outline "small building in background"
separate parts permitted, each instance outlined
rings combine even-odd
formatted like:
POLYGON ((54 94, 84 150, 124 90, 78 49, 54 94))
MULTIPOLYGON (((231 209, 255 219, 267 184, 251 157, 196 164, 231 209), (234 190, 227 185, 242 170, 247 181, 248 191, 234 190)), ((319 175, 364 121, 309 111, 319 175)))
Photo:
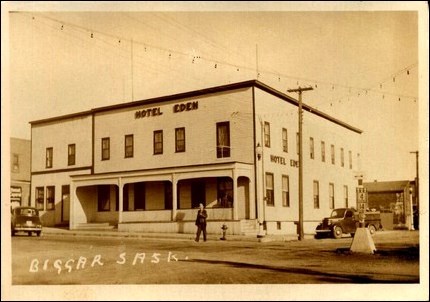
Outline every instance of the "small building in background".
POLYGON ((10 177, 11 182, 10 187, 10 203, 12 207, 21 206, 26 206, 30 205, 30 181, 31 177, 30 172, 30 164, 31 144, 30 140, 15 138, 10 138, 10 158, 11 164, 10 173, 10 177))
POLYGON ((404 180, 402 181, 390 181, 378 182, 378 181, 363 183, 368 193, 368 205, 370 209, 375 209, 381 212, 382 227, 387 230, 400 229, 407 229, 411 230, 417 228, 417 222, 415 227, 414 224, 414 208, 417 207, 415 195, 415 181, 404 180))

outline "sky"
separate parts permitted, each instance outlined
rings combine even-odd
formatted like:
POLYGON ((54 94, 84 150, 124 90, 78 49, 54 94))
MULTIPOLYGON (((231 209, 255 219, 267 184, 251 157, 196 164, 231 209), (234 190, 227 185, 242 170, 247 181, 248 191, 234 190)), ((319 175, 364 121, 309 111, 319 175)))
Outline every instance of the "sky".
MULTIPOLYGON (((33 5, 26 6, 9 13, 9 98, 10 136, 30 139, 30 121, 83 111, 93 108, 183 92, 247 80, 256 79, 285 93, 292 88, 311 86, 315 89, 303 94, 304 102, 363 131, 362 138, 362 163, 365 181, 413 180, 416 174, 415 157, 412 153, 428 135, 419 131, 420 113, 424 99, 418 89, 428 65, 419 60, 419 19, 417 10, 403 10, 401 3, 398 10, 388 11, 386 7, 358 7, 344 2, 342 7, 317 4, 311 9, 289 4, 238 3, 208 6, 199 5, 192 7, 179 3, 146 5, 131 7, 114 2, 113 8, 87 7, 79 10, 70 3, 51 7, 33 5)), ((286 119, 297 112, 285 112, 286 119)))

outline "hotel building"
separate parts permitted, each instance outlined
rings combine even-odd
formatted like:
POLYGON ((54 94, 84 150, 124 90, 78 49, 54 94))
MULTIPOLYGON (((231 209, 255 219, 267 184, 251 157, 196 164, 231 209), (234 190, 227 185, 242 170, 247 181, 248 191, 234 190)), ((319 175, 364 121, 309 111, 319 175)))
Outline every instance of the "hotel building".
MULTIPOLYGON (((31 122, 32 141, 31 192, 31 203, 41 210, 43 225, 55 225, 69 222, 70 229, 80 229, 92 224, 107 224, 117 227, 119 231, 164 232, 193 233, 196 229, 194 224, 199 203, 205 204, 208 215, 208 233, 220 233, 222 224, 228 225, 228 234, 256 234, 260 222, 268 234, 296 234, 298 217, 298 103, 295 99, 256 80, 252 80, 194 91, 93 109, 78 113, 50 118, 31 122)), ((356 172, 360 170, 360 138, 362 131, 305 104, 303 110, 304 233, 313 233, 318 222, 335 207, 355 206, 356 172)))

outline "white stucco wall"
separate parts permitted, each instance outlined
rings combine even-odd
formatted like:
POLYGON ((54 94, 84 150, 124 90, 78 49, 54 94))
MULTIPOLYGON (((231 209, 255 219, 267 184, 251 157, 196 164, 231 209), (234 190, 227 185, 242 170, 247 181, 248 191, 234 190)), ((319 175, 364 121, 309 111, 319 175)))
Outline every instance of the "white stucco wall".
POLYGON ((236 161, 253 163, 253 145, 252 98, 251 89, 247 88, 226 93, 216 93, 205 96, 140 106, 95 114, 95 173, 133 170, 227 162, 236 161), (216 149, 216 122, 230 122, 231 156, 226 158, 217 158, 216 149), (175 128, 185 127, 186 152, 175 152, 175 128), (157 130, 163 130, 163 154, 153 155, 153 133, 157 130), (125 135, 134 134, 134 158, 124 158, 124 145, 125 135), (101 161, 101 140, 104 136, 110 138, 110 159, 101 161), (158 107, 162 115, 145 117, 136 119, 134 114, 139 110, 144 110, 158 107), (173 109, 176 104, 185 104, 189 102, 198 102, 198 109, 174 113, 173 109))
MULTIPOLYGON (((329 204, 329 183, 334 183, 335 194, 335 207, 344 207, 343 186, 347 184, 349 192, 349 205, 355 206, 355 189, 357 182, 354 176, 359 168, 357 162, 357 153, 361 153, 360 134, 350 130, 309 112, 304 111, 303 126, 303 159, 304 193, 304 220, 310 225, 309 229, 314 228, 314 222, 318 221, 330 213, 329 204), (314 209, 313 194, 313 180, 319 181, 319 187, 320 205, 319 209, 314 209), (325 141, 326 151, 326 162, 321 162, 321 141, 325 141), (336 161, 335 165, 331 165, 330 147, 332 143, 335 147, 336 161), (310 137, 314 138, 314 159, 310 159, 310 137), (341 168, 340 148, 344 148, 345 166, 341 168), (348 153, 351 149, 353 156, 353 168, 349 169, 348 153)), ((299 161, 296 144, 296 134, 298 130, 298 107, 286 102, 268 93, 256 88, 255 92, 256 104, 256 141, 264 146, 261 123, 270 122, 271 148, 264 147, 263 154, 264 162, 258 161, 258 199, 262 201, 265 188, 263 182, 264 172, 274 173, 274 186, 275 206, 259 207, 260 214, 265 215, 265 220, 275 222, 267 226, 269 232, 276 233, 276 221, 288 221, 292 222, 298 220, 298 167, 291 166, 290 160, 299 161), (282 207, 282 175, 289 176, 290 207, 282 207), (286 128, 288 132, 288 152, 283 152, 282 139, 282 128, 286 128), (284 158, 285 164, 271 161, 271 155, 284 158)), ((294 228, 292 224, 287 228, 294 228)), ((280 228, 284 228, 283 223, 280 228)))

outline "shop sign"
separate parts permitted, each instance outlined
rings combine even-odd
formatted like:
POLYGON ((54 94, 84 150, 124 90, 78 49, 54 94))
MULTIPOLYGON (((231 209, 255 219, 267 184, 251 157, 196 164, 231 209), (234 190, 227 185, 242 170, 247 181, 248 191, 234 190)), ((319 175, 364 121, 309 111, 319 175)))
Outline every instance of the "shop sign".
POLYGON ((22 194, 22 188, 20 187, 11 186, 10 189, 10 199, 11 201, 15 201, 20 203, 21 202, 22 194))

